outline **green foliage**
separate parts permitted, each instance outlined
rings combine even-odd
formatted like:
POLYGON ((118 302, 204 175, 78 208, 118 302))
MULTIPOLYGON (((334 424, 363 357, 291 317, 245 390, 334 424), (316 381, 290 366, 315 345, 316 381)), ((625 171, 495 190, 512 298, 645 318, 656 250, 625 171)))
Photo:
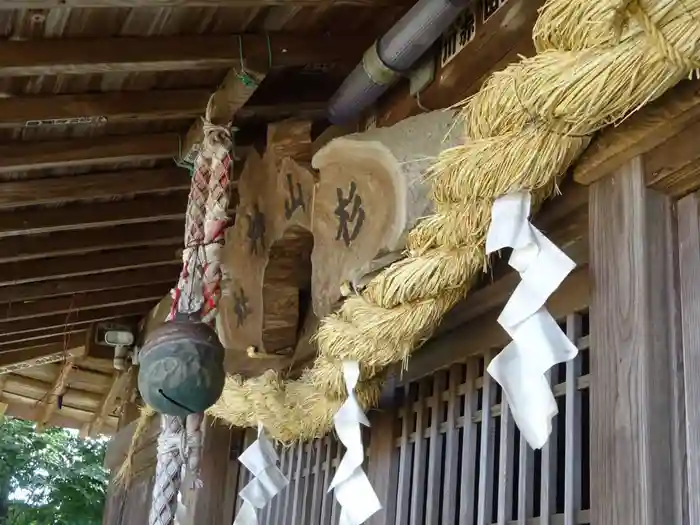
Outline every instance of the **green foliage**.
POLYGON ((0 419, 0 525, 97 525, 101 523, 107 485, 107 473, 102 466, 105 448, 104 440, 82 440, 75 433, 63 429, 51 428, 40 434, 35 433, 33 423, 11 418, 0 419))

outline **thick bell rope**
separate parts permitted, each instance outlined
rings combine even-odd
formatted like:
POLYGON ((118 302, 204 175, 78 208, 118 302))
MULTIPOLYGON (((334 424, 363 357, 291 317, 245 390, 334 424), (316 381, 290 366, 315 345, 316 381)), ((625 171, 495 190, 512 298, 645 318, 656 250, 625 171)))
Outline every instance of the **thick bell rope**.
POLYGON ((188 474, 196 484, 202 443, 201 425, 204 411, 215 402, 221 394, 225 382, 224 349, 213 327, 220 297, 221 268, 220 259, 226 226, 233 143, 230 128, 211 124, 212 102, 210 98, 203 122, 204 138, 192 171, 192 180, 186 216, 182 270, 177 285, 171 292, 173 301, 166 323, 152 332, 140 353, 139 389, 146 403, 162 415, 161 430, 158 440, 158 454, 149 525, 171 525, 181 520, 186 511, 186 504, 180 497, 181 486, 188 474))

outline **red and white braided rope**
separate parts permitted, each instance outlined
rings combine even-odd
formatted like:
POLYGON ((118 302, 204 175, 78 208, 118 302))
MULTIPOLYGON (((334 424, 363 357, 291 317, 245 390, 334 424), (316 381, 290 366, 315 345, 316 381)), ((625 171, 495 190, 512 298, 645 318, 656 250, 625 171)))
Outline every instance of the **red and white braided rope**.
MULTIPOLYGON (((167 320, 172 320, 177 313, 199 314, 203 322, 210 324, 215 322, 220 295, 221 269, 221 250, 224 243, 224 231, 228 220, 229 188, 232 161, 231 154, 233 143, 229 128, 210 123, 211 98, 203 124, 204 139, 194 167, 186 217, 183 257, 183 266, 177 286, 172 290, 173 304, 167 320)), ((186 461, 190 473, 196 477, 199 467, 201 451, 201 432, 202 414, 190 414, 184 423, 178 418, 171 416, 163 416, 163 424, 159 442, 158 458, 149 525, 171 525, 178 522, 178 516, 186 512, 184 501, 177 505, 186 461)))

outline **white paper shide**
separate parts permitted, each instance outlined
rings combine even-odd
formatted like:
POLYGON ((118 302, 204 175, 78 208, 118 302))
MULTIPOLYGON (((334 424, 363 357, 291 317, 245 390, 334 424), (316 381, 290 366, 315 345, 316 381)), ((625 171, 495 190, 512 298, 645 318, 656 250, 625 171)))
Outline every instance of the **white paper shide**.
POLYGON ((339 465, 329 489, 335 491, 335 496, 341 508, 340 525, 359 525, 363 523, 376 512, 381 509, 381 505, 371 484, 362 468, 362 464, 365 457, 360 424, 369 427, 369 423, 355 396, 354 390, 360 375, 359 364, 354 361, 344 361, 343 366, 343 371, 348 397, 334 417, 335 430, 339 439, 347 449, 339 465))
POLYGON ((281 491, 287 486, 288 481, 277 465, 279 459, 277 454, 264 432, 263 427, 259 423, 258 428, 258 438, 239 456, 239 460, 252 474, 252 479, 239 493, 243 503, 234 521, 234 525, 258 525, 257 511, 264 507, 281 491))
POLYGON ((554 365, 574 358, 577 354, 577 348, 564 333, 545 307, 546 301, 575 267, 575 263, 529 222, 531 203, 529 192, 518 192, 501 197, 494 202, 491 222, 486 241, 486 254, 508 247, 514 249, 508 264, 520 273, 521 281, 497 320, 513 340, 488 366, 488 372, 502 387, 517 425, 530 446, 537 449, 544 446, 552 430, 551 418, 557 413, 557 405, 545 373, 554 365))

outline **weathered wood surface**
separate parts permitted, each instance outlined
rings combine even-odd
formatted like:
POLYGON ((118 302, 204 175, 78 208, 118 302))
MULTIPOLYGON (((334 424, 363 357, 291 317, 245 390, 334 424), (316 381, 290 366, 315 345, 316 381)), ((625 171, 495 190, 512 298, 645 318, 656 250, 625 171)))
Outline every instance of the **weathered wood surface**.
POLYGON ((426 171, 442 149, 456 145, 459 140, 457 130, 453 128, 454 111, 436 111, 407 119, 393 126, 340 137, 331 141, 314 155, 312 164, 319 172, 319 182, 314 197, 312 233, 314 237, 312 291, 314 311, 319 318, 327 315, 338 300, 341 284, 345 282, 359 284, 363 276, 384 265, 380 257, 403 251, 407 233, 418 220, 430 213, 432 207, 425 178, 426 171))
POLYGON ((276 67, 289 67, 306 65, 312 63, 344 63, 354 65, 371 41, 369 35, 304 35, 287 33, 219 35, 100 38, 5 40, 0 45, 0 76, 8 77, 13 76, 62 74, 82 74, 116 72, 161 71, 208 69, 236 67, 240 65, 240 57, 244 56, 250 67, 255 70, 257 64, 267 65, 271 54, 276 67), (336 45, 340 37, 343 45, 336 45))
POLYGON ((673 275, 674 269, 673 223, 670 197, 646 188, 641 158, 637 157, 611 176, 591 186, 590 211, 591 271, 592 275, 591 306, 591 478, 592 522, 611 525, 677 523, 674 516, 674 499, 672 419, 672 356, 676 350, 673 326, 677 299, 673 275))
POLYGON ((226 232, 226 242, 222 255, 224 279, 217 323, 218 332, 226 348, 241 353, 252 347, 261 355, 270 354, 276 351, 290 352, 295 344, 299 312, 298 299, 304 276, 300 272, 309 272, 309 268, 299 260, 305 250, 306 237, 294 230, 310 230, 315 179, 311 171, 297 163, 310 160, 310 122, 300 121, 285 121, 270 126, 268 132, 268 149, 262 158, 255 151, 249 155, 238 183, 239 201, 236 224, 226 232), (286 335, 278 335, 266 346, 265 335, 266 324, 269 329, 286 331, 286 335), (281 324, 269 316, 284 316, 281 324))
POLYGON ((700 245, 700 194, 694 193, 680 200, 677 205, 678 228, 679 290, 680 297, 682 328, 682 353, 674 363, 674 386, 679 394, 674 417, 674 429, 679 432, 679 445, 675 455, 674 473, 676 474, 677 486, 676 502, 680 499, 680 506, 688 505, 685 520, 676 518, 675 523, 700 523, 700 500, 697 496, 700 492, 700 380, 700 333, 697 328, 700 324, 700 245))
MULTIPOLYGON (((4 0, 0 5, 0 9, 30 9, 79 8, 149 7, 153 8, 174 7, 198 7, 253 8, 282 6, 299 7, 325 7, 328 0, 4 0)), ((397 4, 410 3, 406 0, 333 0, 334 4, 364 7, 392 6, 397 4)))
POLYGON ((684 81, 657 100, 632 115, 618 126, 603 130, 588 148, 573 168, 573 177, 578 183, 589 184, 612 174, 630 160, 644 153, 645 169, 645 179, 648 185, 659 191, 678 197, 693 191, 700 184, 691 164, 697 157, 695 145, 697 136, 697 122, 700 117, 700 84, 696 81, 684 81))

